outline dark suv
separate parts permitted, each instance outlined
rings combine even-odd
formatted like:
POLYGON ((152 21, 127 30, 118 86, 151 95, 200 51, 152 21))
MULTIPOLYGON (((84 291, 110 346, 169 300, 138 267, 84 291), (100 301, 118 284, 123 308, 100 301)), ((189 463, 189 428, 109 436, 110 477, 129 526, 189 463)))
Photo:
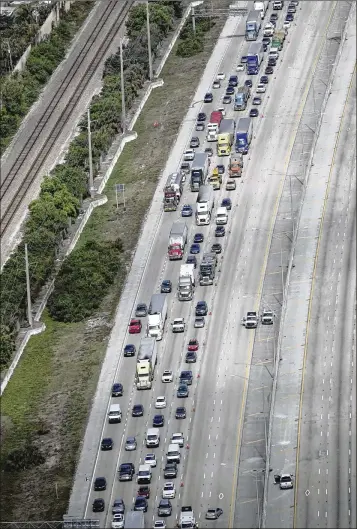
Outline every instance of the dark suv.
POLYGON ((133 463, 124 463, 120 465, 119 470, 119 481, 132 481, 133 477, 135 474, 135 468, 133 463))
POLYGON ((196 316, 206 316, 208 312, 208 310, 207 303, 204 301, 199 301, 196 306, 195 313, 196 316))

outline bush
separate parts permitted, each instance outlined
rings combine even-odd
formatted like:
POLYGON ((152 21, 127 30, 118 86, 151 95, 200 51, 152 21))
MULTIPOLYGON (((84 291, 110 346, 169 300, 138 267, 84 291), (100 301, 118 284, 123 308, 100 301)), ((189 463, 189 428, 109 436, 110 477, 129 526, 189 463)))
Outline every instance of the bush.
POLYGON ((190 57, 195 55, 203 51, 204 47, 203 41, 202 39, 197 37, 192 39, 182 40, 178 45, 177 49, 176 54, 181 57, 190 57))
POLYGON ((10 328, 5 326, 1 326, 0 339, 0 367, 7 365, 11 358, 15 350, 14 333, 10 331, 10 328))
POLYGON ((12 473, 12 472, 21 471, 36 467, 44 463, 46 459, 39 449, 29 440, 21 447, 10 451, 7 457, 4 468, 5 472, 12 473))
POLYGON ((196 22, 196 34, 194 34, 191 20, 187 21, 181 31, 179 39, 179 43, 177 47, 176 54, 181 57, 190 57, 196 55, 204 50, 204 34, 210 30, 215 23, 212 19, 197 19, 196 22))

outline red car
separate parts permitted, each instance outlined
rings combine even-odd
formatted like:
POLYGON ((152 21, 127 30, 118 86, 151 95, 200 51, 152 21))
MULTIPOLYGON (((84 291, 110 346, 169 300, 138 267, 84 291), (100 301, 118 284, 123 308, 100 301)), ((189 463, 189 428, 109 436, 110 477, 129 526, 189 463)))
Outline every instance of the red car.
POLYGON ((191 339, 188 344, 188 351, 198 351, 199 345, 199 343, 197 339, 191 339))
POLYGON ((142 486, 140 487, 139 487, 137 495, 140 496, 142 496, 148 499, 150 498, 150 487, 148 486, 142 486))
POLYGON ((135 334, 140 333, 142 329, 142 325, 140 320, 136 319, 131 319, 129 326, 129 334, 135 334))

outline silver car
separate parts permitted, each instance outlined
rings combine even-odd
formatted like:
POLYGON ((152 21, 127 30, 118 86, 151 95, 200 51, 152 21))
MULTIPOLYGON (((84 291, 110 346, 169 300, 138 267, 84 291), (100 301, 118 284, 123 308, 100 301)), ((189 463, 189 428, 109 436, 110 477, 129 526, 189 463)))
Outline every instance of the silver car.
POLYGON ((197 328, 203 328, 205 325, 205 321, 204 317, 196 317, 194 323, 194 327, 197 328))
POLYGON ((211 508, 207 510, 205 518, 211 520, 215 520, 220 517, 223 513, 223 510, 220 508, 211 508))
POLYGON ((137 446, 136 438, 132 436, 128 436, 125 445, 125 450, 127 451, 131 451, 136 450, 137 446))

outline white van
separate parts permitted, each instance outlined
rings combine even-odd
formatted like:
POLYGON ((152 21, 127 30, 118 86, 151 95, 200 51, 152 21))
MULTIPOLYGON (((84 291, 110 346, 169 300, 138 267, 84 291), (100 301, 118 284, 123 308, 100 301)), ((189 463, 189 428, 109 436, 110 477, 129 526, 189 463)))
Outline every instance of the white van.
POLYGON ((160 442, 160 438, 159 429, 157 428, 151 428, 147 430, 146 439, 146 444, 147 448, 152 447, 158 447, 160 442))
POLYGON ((227 224, 228 220, 228 212, 226 207, 220 207, 217 209, 216 216, 216 225, 223 225, 227 224))
POLYGON ((178 444, 170 444, 168 448, 167 455, 167 462, 173 462, 180 463, 181 456, 180 453, 178 444))
POLYGON ((137 483, 140 484, 147 484, 151 482, 152 473, 151 469, 151 465, 145 464, 139 466, 137 477, 137 483))
POLYGON ((120 423, 122 418, 122 413, 119 404, 112 404, 110 407, 108 415, 108 419, 109 423, 120 423))

